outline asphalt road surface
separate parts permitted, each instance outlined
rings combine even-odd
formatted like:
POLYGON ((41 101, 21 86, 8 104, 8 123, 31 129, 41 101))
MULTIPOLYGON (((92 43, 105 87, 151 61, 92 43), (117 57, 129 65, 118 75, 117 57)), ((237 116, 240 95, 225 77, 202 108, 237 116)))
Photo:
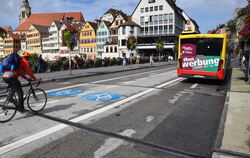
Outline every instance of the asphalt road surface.
POLYGON ((162 67, 157 67, 95 76, 45 83, 40 86, 48 93, 48 104, 41 114, 37 115, 29 112, 22 114, 18 113, 11 121, 0 125, 0 158, 6 158, 20 157, 27 158, 94 158, 158 158, 210 157, 212 151, 219 125, 227 91, 228 80, 222 82, 214 80, 176 78, 176 67, 169 65, 162 67))

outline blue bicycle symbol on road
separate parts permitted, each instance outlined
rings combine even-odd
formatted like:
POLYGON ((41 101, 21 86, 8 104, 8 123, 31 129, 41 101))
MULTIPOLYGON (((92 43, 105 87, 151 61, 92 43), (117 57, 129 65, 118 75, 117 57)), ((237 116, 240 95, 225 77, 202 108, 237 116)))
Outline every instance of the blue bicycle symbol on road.
POLYGON ((80 94, 84 92, 81 90, 58 90, 60 91, 56 91, 48 93, 48 95, 55 96, 70 96, 80 94))
POLYGON ((92 94, 83 95, 81 98, 85 100, 96 101, 110 101, 119 100, 122 96, 118 94, 110 93, 90 93, 92 94))

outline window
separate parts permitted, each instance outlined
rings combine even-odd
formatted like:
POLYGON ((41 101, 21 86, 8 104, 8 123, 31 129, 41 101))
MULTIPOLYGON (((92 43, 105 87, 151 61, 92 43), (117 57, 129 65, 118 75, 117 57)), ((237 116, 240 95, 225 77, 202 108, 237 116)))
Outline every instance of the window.
POLYGON ((153 10, 153 7, 150 7, 150 12, 154 11, 153 10))
POLYGON ((144 16, 142 16, 141 18, 140 16, 140 21, 141 25, 144 25, 144 16))
POLYGON ((169 16, 169 23, 173 23, 173 13, 170 13, 169 16))
POLYGON ((153 16, 149 16, 149 21, 151 26, 153 23, 153 16))
POLYGON ((117 47, 115 45, 114 50, 114 52, 117 52, 117 47))
POLYGON ((163 32, 163 26, 159 26, 159 34, 162 34, 163 32))
POLYGON ((162 24, 163 22, 163 15, 161 13, 159 16, 159 24, 162 24))
POLYGON ((159 8, 159 10, 163 10, 163 5, 160 5, 159 8))
POLYGON ((156 11, 158 11, 158 6, 155 6, 154 9, 156 11))
POLYGON ((148 12, 149 10, 149 8, 147 6, 145 9, 145 12, 148 12))
POLYGON ((148 3, 155 3, 155 0, 148 0, 148 3))
POLYGON ((144 8, 141 8, 141 13, 144 13, 144 8))
POLYGON ((158 24, 158 15, 154 15, 154 24, 158 24))
POLYGON ((163 19, 165 24, 168 23, 168 14, 164 14, 163 19))
POLYGON ((107 46, 106 49, 106 53, 110 52, 109 51, 107 46))
POLYGON ((145 27, 145 35, 149 34, 148 33, 148 27, 145 27))
POLYGON ((143 36, 144 32, 144 28, 142 27, 140 31, 140 35, 141 33, 143 36))
POLYGON ((153 33, 153 26, 151 26, 150 29, 149 34, 152 35, 153 33))
POLYGON ((173 25, 169 25, 169 34, 173 34, 173 25))
POLYGON ((113 53, 113 47, 111 45, 110 49, 110 53, 113 53))
POLYGON ((130 32, 132 36, 134 33, 134 26, 131 26, 131 29, 130 32))
POLYGON ((168 32, 168 25, 164 25, 164 34, 167 34, 168 32))
POLYGON ((122 34, 125 35, 126 33, 125 27, 122 27, 122 34))
POLYGON ((158 34, 158 26, 154 26, 154 34, 158 34))
POLYGON ((126 46, 126 40, 122 40, 122 46, 126 46))

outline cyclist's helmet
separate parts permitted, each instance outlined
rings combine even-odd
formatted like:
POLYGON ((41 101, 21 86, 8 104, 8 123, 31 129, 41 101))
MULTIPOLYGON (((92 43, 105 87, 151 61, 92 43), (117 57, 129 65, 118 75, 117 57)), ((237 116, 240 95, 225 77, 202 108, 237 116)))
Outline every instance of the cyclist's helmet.
POLYGON ((22 56, 29 57, 30 57, 30 53, 26 52, 21 53, 24 55, 22 56))

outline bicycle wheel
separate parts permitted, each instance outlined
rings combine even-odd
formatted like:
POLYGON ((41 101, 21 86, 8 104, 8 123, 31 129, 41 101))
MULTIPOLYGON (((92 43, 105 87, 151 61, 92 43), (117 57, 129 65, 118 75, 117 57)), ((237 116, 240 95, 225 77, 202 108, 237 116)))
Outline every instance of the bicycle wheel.
POLYGON ((29 109, 34 112, 38 112, 42 110, 43 110, 47 103, 47 96, 45 92, 43 92, 45 91, 39 88, 37 88, 35 89, 28 94, 27 100, 27 104, 29 109))
POLYGON ((5 96, 1 96, 0 99, 0 123, 2 123, 6 122, 10 120, 15 116, 17 109, 15 104, 10 102, 9 103, 8 95, 3 95, 5 96))

